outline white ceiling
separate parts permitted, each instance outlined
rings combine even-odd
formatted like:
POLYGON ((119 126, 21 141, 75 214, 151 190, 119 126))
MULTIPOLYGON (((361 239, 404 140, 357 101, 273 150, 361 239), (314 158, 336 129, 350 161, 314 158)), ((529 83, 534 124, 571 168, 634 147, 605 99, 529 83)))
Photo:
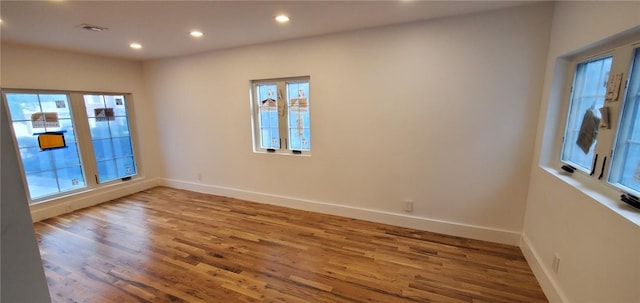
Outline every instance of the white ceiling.
POLYGON ((530 1, 311 1, 82 1, 12 1, 1 0, 0 5, 0 39, 7 41, 141 60, 184 55, 213 50, 347 31, 496 9, 530 3, 530 1), (109 28, 102 32, 92 32, 79 28, 80 24, 90 24, 109 28), (277 24, 273 18, 280 13, 288 14, 292 20, 287 24, 277 24), (191 38, 188 33, 193 29, 202 30, 206 35, 199 39, 191 38), (143 45, 143 49, 135 50, 128 47, 131 42, 137 42, 143 45))

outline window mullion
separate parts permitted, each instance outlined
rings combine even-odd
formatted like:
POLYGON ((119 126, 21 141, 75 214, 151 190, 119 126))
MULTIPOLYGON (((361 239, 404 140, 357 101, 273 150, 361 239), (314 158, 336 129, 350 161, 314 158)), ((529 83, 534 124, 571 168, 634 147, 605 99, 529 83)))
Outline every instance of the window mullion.
MULTIPOLYGON (((254 138, 260 138, 257 140, 262 140, 262 136, 261 127, 262 123, 260 115, 260 100, 258 100, 257 95, 258 90, 257 87, 257 83, 253 83, 251 87, 250 97, 252 98, 252 119, 254 135, 254 138)), ((261 148, 261 143, 255 139, 253 143, 255 148, 261 148)))
POLYGON ((95 159, 95 154, 91 138, 90 129, 86 112, 86 109, 83 98, 83 94, 79 93, 70 93, 70 102, 72 105, 72 116, 75 121, 76 129, 77 142, 79 149, 83 168, 84 166, 85 180, 88 187, 95 187, 98 185, 96 181, 97 171, 97 165, 95 159))
POLYGON ((278 121, 279 135, 281 139, 281 144, 280 149, 288 149, 289 144, 288 131, 288 94, 286 84, 287 83, 283 81, 279 81, 277 84, 278 111, 282 113, 278 115, 279 117, 278 121))

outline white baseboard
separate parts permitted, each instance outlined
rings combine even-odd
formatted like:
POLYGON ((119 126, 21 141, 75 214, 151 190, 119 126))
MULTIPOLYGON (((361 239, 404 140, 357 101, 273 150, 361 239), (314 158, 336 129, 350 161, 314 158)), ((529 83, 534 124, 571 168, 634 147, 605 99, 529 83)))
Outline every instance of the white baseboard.
POLYGON ((550 303, 568 303, 570 302, 558 286, 555 277, 549 269, 545 267, 539 255, 529 240, 526 234, 523 234, 520 247, 527 261, 547 298, 550 303))
POLYGON ((160 180, 157 177, 152 179, 135 179, 123 184, 119 184, 74 194, 67 197, 59 198, 54 201, 45 203, 32 205, 31 210, 32 221, 35 222, 84 208, 92 206, 138 192, 154 187, 159 185, 160 180))
POLYGON ((160 179, 160 184, 169 187, 210 194, 229 197, 297 209, 352 218, 421 230, 474 239, 516 246, 520 244, 521 232, 510 231, 427 218, 376 210, 315 201, 237 189, 169 179, 160 179))

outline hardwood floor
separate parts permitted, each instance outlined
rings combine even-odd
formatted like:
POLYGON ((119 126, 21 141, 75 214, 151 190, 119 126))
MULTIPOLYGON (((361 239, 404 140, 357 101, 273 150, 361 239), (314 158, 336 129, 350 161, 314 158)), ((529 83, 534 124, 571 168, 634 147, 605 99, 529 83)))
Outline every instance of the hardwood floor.
POLYGON ((543 302, 547 301, 519 249, 515 247, 442 235, 334 216, 326 215, 161 187, 152 189, 97 206, 36 223, 35 227, 53 302, 310 302, 543 302))

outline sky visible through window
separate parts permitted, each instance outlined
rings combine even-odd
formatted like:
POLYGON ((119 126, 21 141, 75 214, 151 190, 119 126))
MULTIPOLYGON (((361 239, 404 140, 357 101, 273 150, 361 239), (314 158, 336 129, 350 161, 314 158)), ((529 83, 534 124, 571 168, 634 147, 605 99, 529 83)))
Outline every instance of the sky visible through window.
POLYGON ((22 162, 29 192, 31 199, 36 199, 41 197, 75 189, 82 188, 86 186, 77 145, 73 121, 71 115, 69 100, 67 94, 41 94, 19 93, 7 93, 6 95, 20 158, 22 162), (62 130, 67 148, 41 151, 37 139, 37 133, 50 132, 62 130), (40 121, 43 113, 55 113, 56 119, 51 121, 40 121))
POLYGON ((98 184, 134 175, 137 173, 131 137, 125 95, 84 95, 84 105, 80 99, 73 101, 73 94, 56 93, 6 92, 5 97, 11 119, 12 127, 31 202, 61 193, 87 187, 87 173, 93 181, 95 173, 98 184), (39 138, 41 134, 61 136, 65 139, 62 147, 55 146, 51 149, 39 145, 39 138), (88 129, 77 129, 73 114, 78 118, 88 119, 88 129), (81 150, 79 142, 90 139, 94 149, 81 150), (87 172, 87 161, 94 161, 97 171, 87 172))

